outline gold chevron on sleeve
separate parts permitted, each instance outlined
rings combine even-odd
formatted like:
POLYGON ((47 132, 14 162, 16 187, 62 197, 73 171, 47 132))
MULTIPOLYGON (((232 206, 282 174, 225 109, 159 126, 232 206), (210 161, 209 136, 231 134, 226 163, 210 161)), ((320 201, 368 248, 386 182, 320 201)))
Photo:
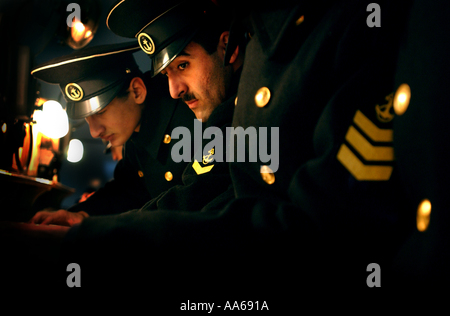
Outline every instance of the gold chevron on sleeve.
POLYGON ((390 177, 393 170, 393 166, 364 165, 360 159, 344 144, 342 144, 338 153, 337 158, 344 166, 357 180, 362 181, 387 181, 390 177))
POLYGON ((210 171, 214 166, 214 165, 202 167, 197 160, 195 160, 192 166, 193 168, 197 174, 198 175, 206 173, 210 171))
POLYGON ((360 133, 351 125, 346 135, 346 139, 349 143, 365 160, 370 161, 394 161, 394 151, 392 146, 374 146, 360 133))
POLYGON ((359 110, 358 109, 354 117, 354 123, 371 139, 376 142, 393 142, 393 129, 382 129, 378 127, 359 110))

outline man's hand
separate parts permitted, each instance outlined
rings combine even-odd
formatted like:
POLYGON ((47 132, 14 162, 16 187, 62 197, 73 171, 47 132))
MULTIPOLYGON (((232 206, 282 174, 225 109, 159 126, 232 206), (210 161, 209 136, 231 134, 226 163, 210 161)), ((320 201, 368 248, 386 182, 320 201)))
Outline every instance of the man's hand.
POLYGON ((90 216, 86 212, 82 211, 76 213, 61 209, 62 210, 53 211, 45 210, 37 212, 30 220, 29 223, 33 224, 48 225, 50 224, 66 226, 72 226, 80 223, 85 218, 90 216))

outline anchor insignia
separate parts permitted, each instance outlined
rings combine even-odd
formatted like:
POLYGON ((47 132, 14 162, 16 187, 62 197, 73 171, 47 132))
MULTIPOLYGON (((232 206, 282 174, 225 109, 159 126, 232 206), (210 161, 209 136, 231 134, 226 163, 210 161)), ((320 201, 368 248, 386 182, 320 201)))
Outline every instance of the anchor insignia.
POLYGON ((214 148, 212 148, 209 152, 208 150, 208 155, 204 155, 203 158, 203 164, 207 164, 212 162, 214 159, 214 157, 212 157, 214 154, 214 148))
POLYGON ((141 48, 145 53, 149 54, 153 54, 155 51, 155 47, 154 43, 152 39, 149 35, 145 33, 141 33, 138 37, 138 41, 141 48))
POLYGON ((384 123, 390 122, 394 117, 394 114, 390 111, 393 106, 393 93, 389 94, 385 99, 388 103, 387 103, 383 105, 376 105, 375 109, 376 111, 378 120, 384 123))
POLYGON ((83 97, 83 92, 82 88, 78 85, 74 83, 68 83, 70 84, 66 85, 65 91, 68 98, 73 101, 80 101, 83 97))

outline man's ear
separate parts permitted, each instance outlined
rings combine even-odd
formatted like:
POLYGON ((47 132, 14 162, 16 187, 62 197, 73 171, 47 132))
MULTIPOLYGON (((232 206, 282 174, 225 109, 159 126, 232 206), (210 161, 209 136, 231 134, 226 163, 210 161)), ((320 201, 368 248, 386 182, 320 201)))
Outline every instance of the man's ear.
MULTIPOLYGON (((226 31, 221 34, 219 41, 218 49, 219 55, 220 56, 222 60, 224 60, 226 53, 227 46, 229 38, 229 31, 226 31)), ((239 52, 239 46, 237 46, 234 51, 230 57, 229 64, 233 64, 236 60, 238 56, 239 52)))
POLYGON ((145 101, 147 93, 147 89, 145 84, 141 78, 139 77, 134 77, 131 81, 129 86, 130 92, 132 96, 137 104, 141 104, 145 101))

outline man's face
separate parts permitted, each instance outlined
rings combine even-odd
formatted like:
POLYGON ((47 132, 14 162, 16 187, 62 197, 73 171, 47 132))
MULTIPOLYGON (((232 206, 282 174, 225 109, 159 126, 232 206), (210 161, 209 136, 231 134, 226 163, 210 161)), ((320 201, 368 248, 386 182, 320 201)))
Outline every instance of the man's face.
POLYGON ((197 118, 202 120, 203 122, 207 121, 213 110, 225 100, 226 94, 233 71, 231 66, 224 67, 223 62, 216 51, 210 55, 202 46, 192 41, 161 73, 168 77, 170 93, 172 98, 176 99, 181 98, 189 107, 193 111, 197 118))
POLYGON ((119 98, 117 97, 112 100, 107 106, 97 113, 86 118, 89 125, 91 136, 95 138, 99 137, 106 141, 110 141, 112 146, 122 146, 130 138, 134 131, 139 131, 142 106, 135 103, 131 97, 131 93, 128 93, 128 97, 119 98))

